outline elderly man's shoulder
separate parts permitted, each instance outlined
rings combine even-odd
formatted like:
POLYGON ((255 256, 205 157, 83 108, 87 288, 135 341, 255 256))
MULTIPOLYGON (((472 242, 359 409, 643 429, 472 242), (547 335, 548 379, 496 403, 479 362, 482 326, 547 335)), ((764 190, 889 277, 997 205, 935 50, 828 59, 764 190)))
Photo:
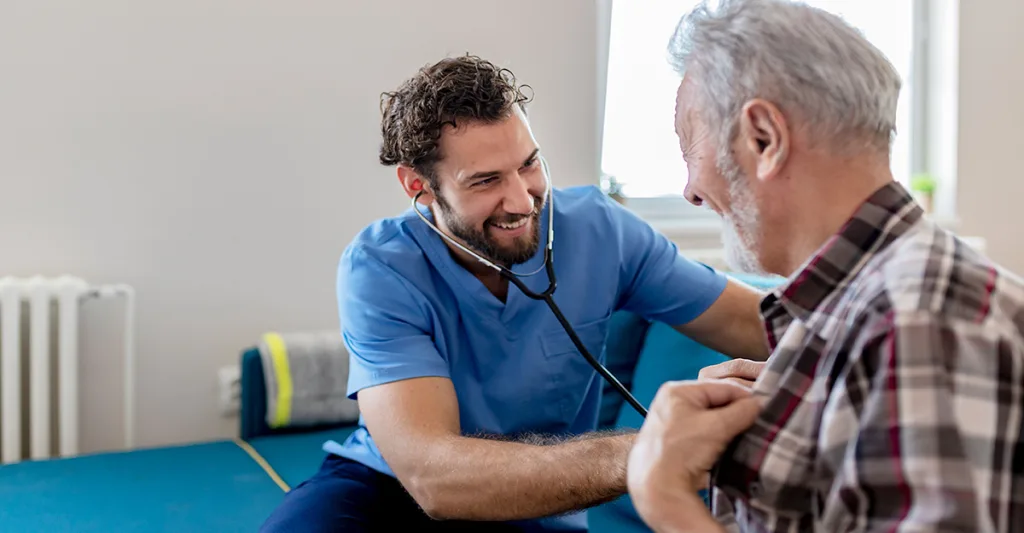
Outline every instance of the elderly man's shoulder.
POLYGON ((951 322, 985 322, 1010 326, 1018 332, 1024 331, 1024 280, 995 262, 952 233, 932 224, 923 224, 892 243, 881 253, 871 258, 862 275, 861 295, 867 294, 884 312, 893 316, 927 316, 936 321, 951 322))

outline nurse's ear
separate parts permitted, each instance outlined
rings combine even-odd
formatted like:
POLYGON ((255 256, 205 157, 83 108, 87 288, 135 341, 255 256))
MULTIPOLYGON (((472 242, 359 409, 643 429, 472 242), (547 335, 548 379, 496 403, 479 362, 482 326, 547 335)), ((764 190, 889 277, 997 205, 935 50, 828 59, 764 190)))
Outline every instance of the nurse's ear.
POLYGON ((413 198, 422 191, 418 201, 420 204, 429 206, 433 201, 434 197, 430 189, 427 185, 426 179, 410 166, 406 165, 399 165, 397 169, 397 173, 399 181, 409 198, 413 198))

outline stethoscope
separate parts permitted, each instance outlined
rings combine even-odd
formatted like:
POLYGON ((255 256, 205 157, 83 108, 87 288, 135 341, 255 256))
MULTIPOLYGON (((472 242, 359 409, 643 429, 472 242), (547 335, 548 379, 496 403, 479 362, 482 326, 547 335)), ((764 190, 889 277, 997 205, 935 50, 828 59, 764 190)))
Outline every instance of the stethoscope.
POLYGON ((554 226, 553 221, 553 192, 547 163, 543 156, 539 156, 548 186, 546 195, 547 199, 548 221, 547 241, 544 251, 544 264, 535 271, 518 275, 506 268, 491 261, 448 236, 425 217, 417 205, 418 198, 426 191, 420 189, 412 199, 412 207, 419 217, 435 232, 448 242, 472 256, 485 265, 498 271, 500 275, 516 286, 523 294, 532 299, 545 301, 577 349, 594 369, 622 395, 644 418, 648 412, 613 374, 592 356, 577 335, 574 329, 552 298, 557 285, 553 263, 554 226), (542 270, 546 270, 549 281, 547 289, 540 293, 532 291, 520 280, 519 276, 533 276, 542 270))

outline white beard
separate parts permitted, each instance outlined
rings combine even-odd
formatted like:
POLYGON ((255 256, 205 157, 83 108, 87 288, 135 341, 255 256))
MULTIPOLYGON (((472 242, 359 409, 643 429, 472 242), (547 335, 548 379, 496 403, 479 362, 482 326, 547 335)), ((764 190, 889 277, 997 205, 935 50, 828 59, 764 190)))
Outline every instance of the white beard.
POLYGON ((723 226, 722 237, 724 248, 725 261, 729 268, 738 272, 759 275, 766 275, 750 245, 742 238, 734 222, 727 218, 723 226))
POLYGON ((736 166, 730 164, 723 170, 726 178, 730 181, 731 215, 723 217, 722 239, 726 264, 734 271, 755 275, 769 275, 761 265, 756 252, 757 244, 754 237, 760 228, 759 213, 750 193, 746 188, 740 185, 739 170, 736 166))

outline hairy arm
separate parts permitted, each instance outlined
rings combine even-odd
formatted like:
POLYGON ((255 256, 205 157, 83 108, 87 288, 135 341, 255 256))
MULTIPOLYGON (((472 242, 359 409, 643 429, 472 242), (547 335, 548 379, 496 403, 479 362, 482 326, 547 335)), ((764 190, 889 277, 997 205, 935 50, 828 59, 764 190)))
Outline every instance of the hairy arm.
POLYGON ((764 361, 771 354, 759 308, 764 294, 746 284, 730 279, 721 295, 717 299, 707 310, 689 323, 675 326, 675 329, 706 346, 732 358, 764 361))
POLYGON ((451 519, 500 521, 542 517, 586 508, 618 497, 626 492, 626 465, 634 434, 592 434, 555 443, 515 442, 461 435, 456 395, 449 379, 426 377, 398 381, 367 388, 359 392, 358 401, 368 429, 385 459, 403 485, 427 514, 436 519, 451 519))

